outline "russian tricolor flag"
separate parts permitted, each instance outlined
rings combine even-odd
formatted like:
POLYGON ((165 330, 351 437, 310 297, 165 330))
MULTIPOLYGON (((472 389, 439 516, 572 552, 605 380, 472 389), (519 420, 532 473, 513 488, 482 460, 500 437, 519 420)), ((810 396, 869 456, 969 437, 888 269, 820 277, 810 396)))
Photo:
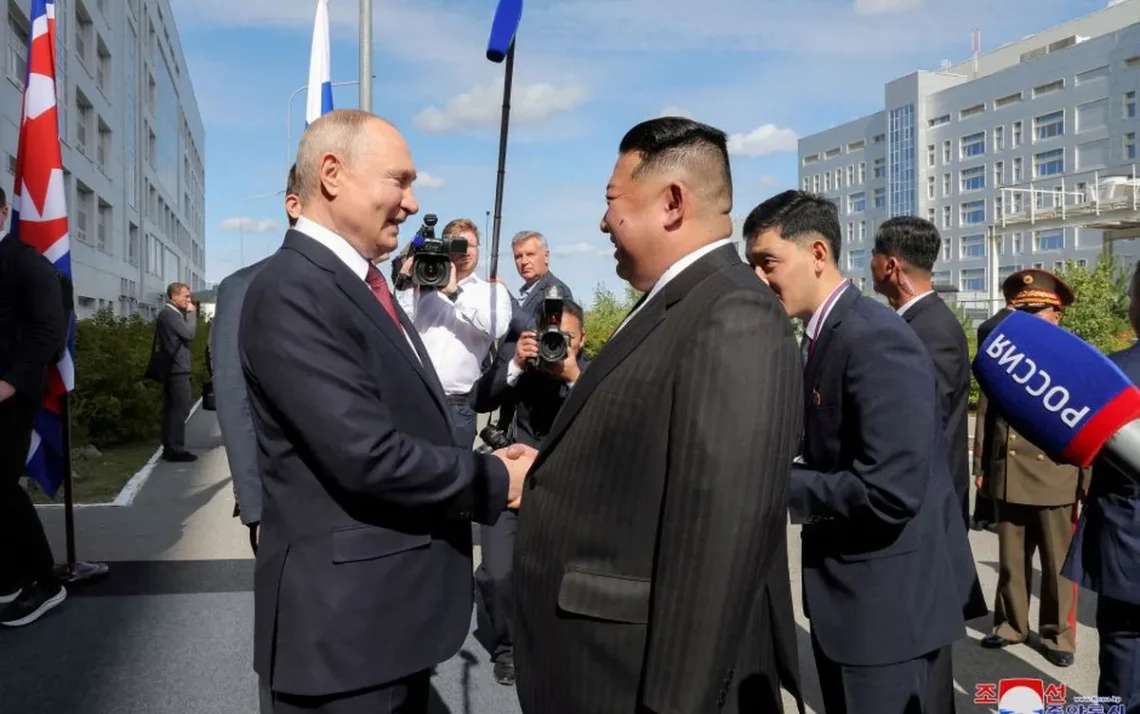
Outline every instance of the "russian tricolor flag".
POLYGON ((333 110, 330 57, 328 0, 318 0, 313 34, 307 94, 306 124, 311 123, 320 116, 333 110))

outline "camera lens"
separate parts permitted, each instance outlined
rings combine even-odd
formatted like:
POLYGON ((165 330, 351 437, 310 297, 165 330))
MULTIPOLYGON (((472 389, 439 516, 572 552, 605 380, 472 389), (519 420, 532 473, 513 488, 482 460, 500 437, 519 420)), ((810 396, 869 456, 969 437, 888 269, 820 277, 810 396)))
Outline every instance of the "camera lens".
POLYGON ((567 357, 568 349, 567 341, 564 335, 560 332, 551 330, 543 333, 540 338, 539 343, 540 354, 543 360, 549 362, 558 362, 563 360, 567 357))

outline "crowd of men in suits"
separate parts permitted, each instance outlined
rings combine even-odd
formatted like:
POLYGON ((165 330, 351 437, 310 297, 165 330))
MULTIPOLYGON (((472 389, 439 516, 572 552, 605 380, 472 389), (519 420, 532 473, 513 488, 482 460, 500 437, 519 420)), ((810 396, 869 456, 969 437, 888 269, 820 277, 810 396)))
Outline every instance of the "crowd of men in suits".
MULTIPOLYGON (((787 517, 801 524, 804 601, 826 712, 954 712, 952 643, 965 635, 965 621, 988 614, 969 545, 968 352, 960 322, 931 286, 942 237, 929 221, 901 216, 879 226, 873 251, 872 284, 888 305, 862 295, 840 272, 841 235, 836 206, 826 198, 791 190, 759 204, 745 220, 746 264, 731 243, 732 185, 724 132, 688 119, 660 118, 634 126, 620 143, 601 226, 615 246, 618 275, 644 294, 587 369, 582 309, 569 299, 560 327, 571 343, 567 360, 536 371, 535 315, 546 287, 557 284, 541 234, 521 232, 511 245, 524 288, 517 301, 503 286, 476 276, 480 235, 470 220, 451 221, 443 236, 468 240, 445 287, 430 291, 411 284, 409 255, 392 270, 396 297, 376 266, 396 251, 398 226, 416 213, 414 161, 398 129, 374 115, 345 109, 321 117, 306 130, 286 192, 291 228, 279 252, 222 282, 211 339, 218 409, 240 509, 258 559, 255 582, 255 659, 265 712, 426 712, 432 667, 453 655, 466 636, 475 591, 491 620, 494 677, 516 687, 523 711, 530 713, 782 711, 781 688, 803 709, 785 537, 787 517), (498 410, 509 447, 473 451, 475 413, 498 410), (472 579, 472 522, 482 527, 482 563, 472 579), (798 359, 789 315, 805 324, 798 359)), ((1081 493, 1039 502, 1017 498, 1016 475, 1044 460, 1034 452, 1014 469, 1011 431, 983 401, 976 472, 992 499, 1003 556, 990 647, 1025 641, 1029 585, 1016 575, 1038 544, 1053 576, 1069 546, 1056 526, 1081 493)), ((1085 516, 1064 574, 1117 599, 1102 618, 1101 694, 1138 689, 1125 664, 1136 650, 1134 601, 1115 566, 1131 560, 1104 531, 1130 513, 1104 499, 1085 516)), ((1023 270, 1004 282, 1008 306, 1056 320, 1073 295, 1055 275, 1023 270)), ((1040 630, 1050 662, 1072 663, 1071 601, 1045 584, 1040 630)), ((1045 477, 1056 490, 1068 490, 1065 479, 1045 477)))

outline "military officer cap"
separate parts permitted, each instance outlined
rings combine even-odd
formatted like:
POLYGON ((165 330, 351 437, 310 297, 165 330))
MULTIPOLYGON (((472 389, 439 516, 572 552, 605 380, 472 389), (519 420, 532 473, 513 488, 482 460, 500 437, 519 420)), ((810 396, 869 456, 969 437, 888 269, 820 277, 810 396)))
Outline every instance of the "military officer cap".
POLYGON ((1015 272, 1005 280, 1002 287, 1004 296, 1009 306, 1017 309, 1051 307, 1062 309, 1072 304, 1076 298, 1072 290, 1062 279, 1047 271, 1033 268, 1015 272))

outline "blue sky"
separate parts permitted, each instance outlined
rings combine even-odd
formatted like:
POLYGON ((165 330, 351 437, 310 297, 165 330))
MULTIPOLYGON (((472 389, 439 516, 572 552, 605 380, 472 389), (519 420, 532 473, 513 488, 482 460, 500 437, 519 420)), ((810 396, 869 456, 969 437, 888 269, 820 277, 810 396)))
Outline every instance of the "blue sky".
MULTIPOLYGON (((559 0, 527 0, 518 37, 499 269, 513 289, 520 284, 509 257, 509 237, 522 228, 542 231, 551 242, 553 269, 583 298, 600 282, 620 290, 608 239, 597 230, 620 137, 635 123, 664 113, 683 113, 729 132, 733 163, 735 215, 742 215, 765 198, 796 183, 796 139, 882 108, 882 84, 918 69, 936 69, 943 58, 958 62, 970 54, 972 28, 981 28, 983 51, 1104 7, 1105 0, 559 0)), ((244 256, 247 264, 273 252, 283 236, 282 198, 245 199, 283 189, 290 156, 304 127, 304 91, 293 99, 291 124, 286 120, 289 94, 306 83, 315 0, 171 0, 206 130, 206 212, 207 280, 218 281, 240 266, 239 223, 246 226, 244 256)), ((373 110, 394 122, 408 138, 421 177, 416 187, 422 213, 406 223, 401 243, 412 235, 424 213, 437 213, 441 221, 470 216, 481 228, 493 207, 503 67, 483 58, 496 0, 374 0, 373 110)), ((330 0, 333 81, 358 79, 358 0, 330 0)), ((339 109, 358 106, 357 86, 334 89, 334 102, 339 109)), ((483 240, 483 260, 491 255, 489 235, 483 240)))

